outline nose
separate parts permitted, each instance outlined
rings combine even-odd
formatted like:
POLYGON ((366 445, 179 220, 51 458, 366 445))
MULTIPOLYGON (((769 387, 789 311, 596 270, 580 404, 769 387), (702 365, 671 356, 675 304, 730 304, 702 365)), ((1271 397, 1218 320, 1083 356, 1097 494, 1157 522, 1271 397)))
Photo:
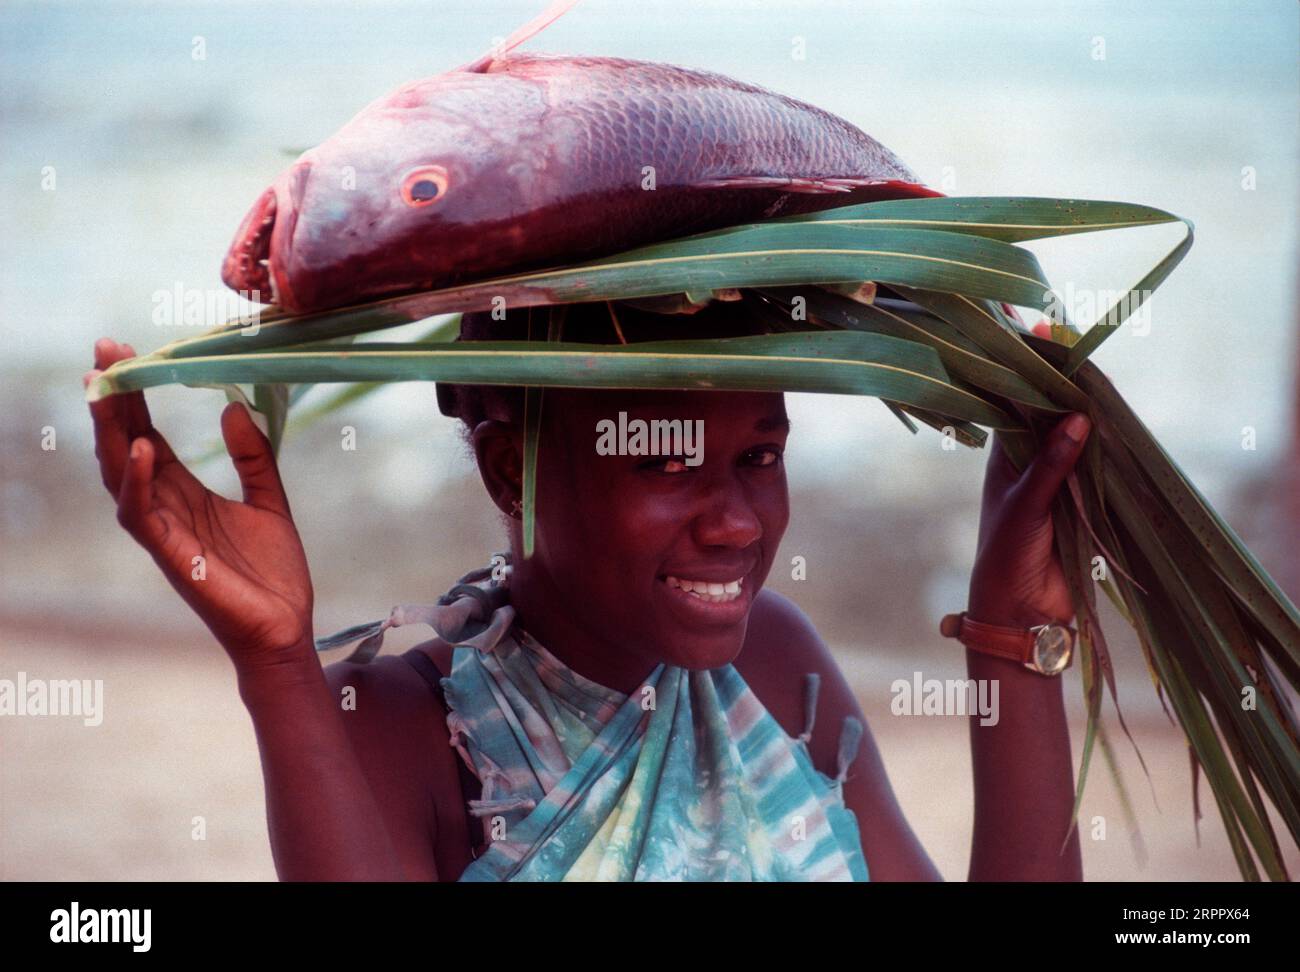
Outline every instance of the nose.
POLYGON ((723 481, 718 483, 708 493, 707 508, 696 517, 693 523, 694 540, 703 547, 727 547, 742 550, 763 536, 762 522, 747 489, 735 476, 729 476, 723 481))

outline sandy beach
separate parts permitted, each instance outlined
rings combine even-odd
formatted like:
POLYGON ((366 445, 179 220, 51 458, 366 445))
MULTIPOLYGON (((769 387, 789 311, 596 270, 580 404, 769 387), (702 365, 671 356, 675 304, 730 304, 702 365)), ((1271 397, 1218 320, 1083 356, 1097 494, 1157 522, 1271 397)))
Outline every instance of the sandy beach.
MULTIPOLYGON (((70 628, 53 631, 13 623, 2 631, 7 668, 36 677, 93 677, 104 680, 104 723, 91 728, 75 717, 10 717, 0 721, 0 880, 275 880, 264 818, 261 774, 251 725, 236 692, 232 670, 216 645, 194 636, 171 640, 155 629, 132 641, 70 628)), ((1138 709, 1128 719, 1153 775, 1149 787, 1126 740, 1115 740, 1142 833, 1147 863, 1141 864, 1125 828, 1116 791, 1097 757, 1080 814, 1085 877, 1089 880, 1234 881, 1240 879, 1211 796, 1203 781, 1199 848, 1190 807, 1190 775, 1182 734, 1162 717, 1138 709), (1105 818, 1105 839, 1091 836, 1099 817, 1105 818)), ((965 717, 892 717, 882 667, 862 659, 845 665, 884 757, 892 783, 909 820, 946 880, 964 880, 969 852, 972 789, 965 717)), ((1084 732, 1076 685, 1068 687, 1076 763, 1084 732)), ((396 632, 386 652, 406 647, 405 632, 396 632)), ((1300 870, 1300 856, 1291 847, 1287 866, 1300 870)))

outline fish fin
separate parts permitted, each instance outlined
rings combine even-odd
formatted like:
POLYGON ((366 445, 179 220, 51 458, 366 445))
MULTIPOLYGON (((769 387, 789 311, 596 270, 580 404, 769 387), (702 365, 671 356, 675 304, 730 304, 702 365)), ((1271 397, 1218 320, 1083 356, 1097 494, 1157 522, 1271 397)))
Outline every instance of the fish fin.
POLYGON ((555 0, 540 14, 516 30, 501 42, 480 57, 456 69, 457 72, 480 73, 487 73, 495 60, 539 33, 577 4, 578 0, 555 0))
POLYGON ((792 193, 819 194, 847 193, 855 190, 877 187, 893 190, 905 190, 906 196, 939 196, 944 195, 921 184, 892 179, 876 179, 865 177, 818 177, 739 175, 690 183, 693 188, 729 188, 774 189, 792 193))
POLYGON ((701 181, 690 184, 697 188, 734 188, 777 189, 789 192, 816 194, 843 193, 876 184, 881 181, 865 178, 830 178, 741 175, 701 181))

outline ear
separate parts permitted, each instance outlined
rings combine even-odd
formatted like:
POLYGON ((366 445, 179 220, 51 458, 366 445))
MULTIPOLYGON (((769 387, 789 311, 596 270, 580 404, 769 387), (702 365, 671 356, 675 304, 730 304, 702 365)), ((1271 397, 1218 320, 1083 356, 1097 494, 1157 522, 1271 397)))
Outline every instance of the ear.
POLYGON ((470 441, 475 454, 481 478, 495 505, 509 516, 514 506, 514 501, 522 499, 522 433, 518 426, 489 418, 479 423, 471 434, 470 441))

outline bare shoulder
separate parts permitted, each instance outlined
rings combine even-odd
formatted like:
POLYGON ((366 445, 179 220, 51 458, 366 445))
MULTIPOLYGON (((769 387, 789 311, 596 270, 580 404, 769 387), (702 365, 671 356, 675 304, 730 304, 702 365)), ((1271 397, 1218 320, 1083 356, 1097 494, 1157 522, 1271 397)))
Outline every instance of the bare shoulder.
MULTIPOLYGON (((398 655, 380 655, 369 663, 335 662, 324 668, 327 682, 349 717, 350 731, 354 740, 368 747, 416 742, 427 751, 431 735, 447 749, 448 736, 443 708, 425 677, 408 661, 398 655)), ((416 646, 446 674, 450 671, 450 648, 438 639, 432 639, 416 646)))
POLYGON ((735 665, 755 693, 790 736, 798 736, 805 728, 804 684, 806 674, 816 673, 820 678, 814 729, 809 749, 817 769, 834 776, 840 728, 846 716, 853 716, 866 723, 856 699, 833 656, 810 619, 789 597, 765 588, 759 594, 752 608, 745 645, 735 665))
POLYGON ((368 747, 392 741, 397 735, 409 736, 420 725, 432 728, 436 723, 435 701, 426 682, 410 663, 395 655, 382 655, 367 663, 340 661, 327 665, 324 670, 326 680, 347 716, 350 738, 368 747))
POLYGON ((804 674, 814 672, 821 677, 810 750, 814 765, 829 776, 835 775, 840 734, 846 716, 858 719, 864 730, 856 757, 849 766, 843 790, 845 802, 856 816, 872 880, 940 880, 940 875, 907 823, 890 784, 879 749, 855 695, 813 623, 791 599, 766 588, 754 600, 745 645, 735 665, 774 718, 794 737, 804 728, 804 674))
MULTIPOLYGON (((455 851, 468 841, 463 817, 457 814, 460 798, 459 781, 443 708, 425 678, 407 660, 396 655, 382 655, 365 664, 338 661, 325 667, 326 681, 343 711, 349 739, 375 794, 385 824, 401 852, 426 880, 464 868, 455 851)), ((432 656, 429 643, 418 646, 432 656)))

